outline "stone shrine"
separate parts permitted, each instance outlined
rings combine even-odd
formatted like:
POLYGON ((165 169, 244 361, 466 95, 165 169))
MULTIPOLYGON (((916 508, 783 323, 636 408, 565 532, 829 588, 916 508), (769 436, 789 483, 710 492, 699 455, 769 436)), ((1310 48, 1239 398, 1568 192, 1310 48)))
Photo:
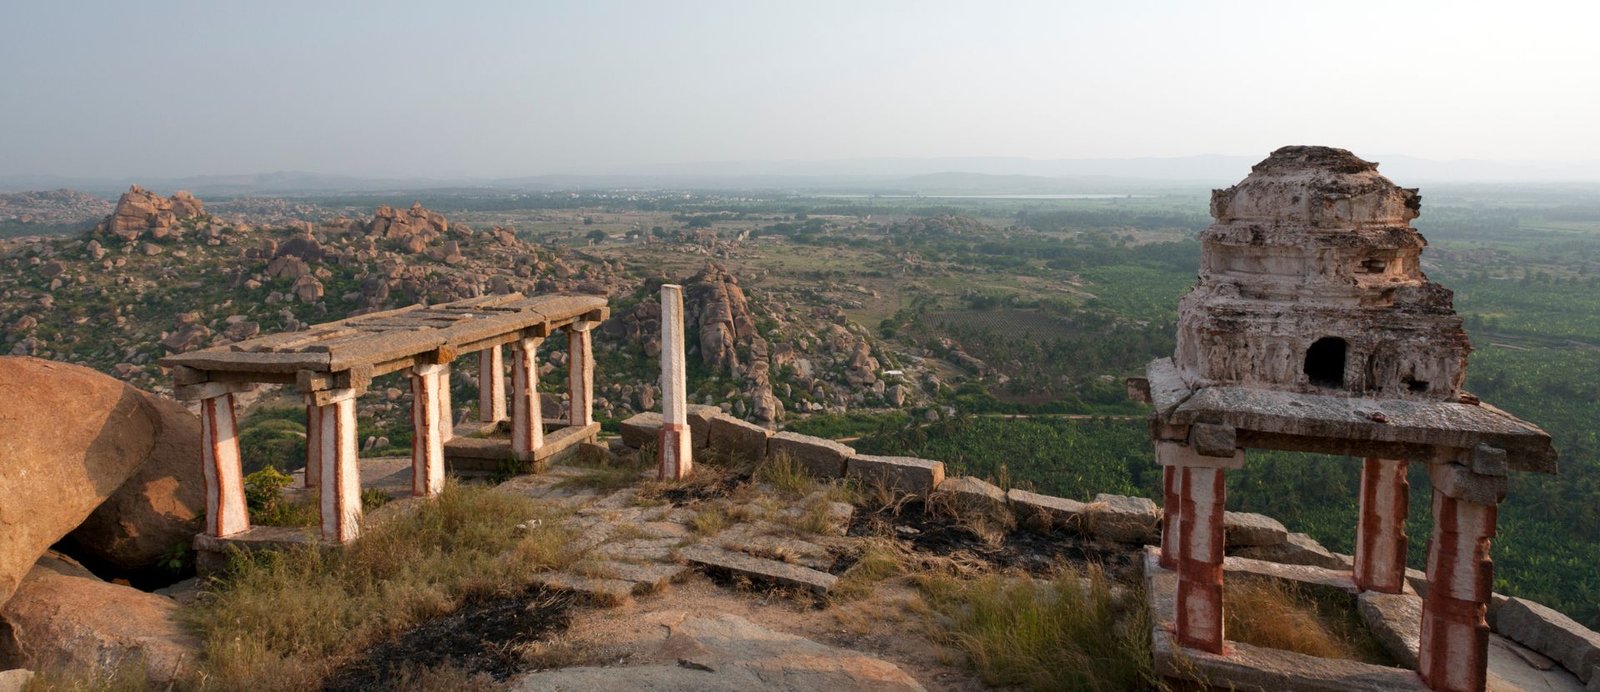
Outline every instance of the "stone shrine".
POLYGON ((1409 224, 1421 211, 1418 190, 1398 187, 1348 150, 1295 145, 1276 150, 1237 185, 1212 193, 1213 225, 1200 234, 1204 254, 1196 287, 1181 301, 1175 357, 1153 361, 1144 380, 1130 381, 1136 396, 1152 402, 1151 432, 1164 473, 1165 518, 1157 568, 1176 571, 1177 597, 1169 633, 1158 625, 1156 649, 1170 649, 1169 635, 1192 656, 1226 658, 1234 648, 1223 633, 1224 472, 1243 468, 1247 447, 1363 457, 1360 511, 1351 591, 1396 594, 1406 591, 1407 461, 1426 463, 1433 488, 1434 533, 1430 539, 1417 664, 1421 683, 1435 690, 1483 690, 1486 683, 1488 628, 1485 617, 1493 583, 1489 548, 1509 471, 1556 472, 1556 454, 1545 432, 1462 391, 1470 345, 1448 289, 1428 280, 1419 267, 1425 239, 1409 224))

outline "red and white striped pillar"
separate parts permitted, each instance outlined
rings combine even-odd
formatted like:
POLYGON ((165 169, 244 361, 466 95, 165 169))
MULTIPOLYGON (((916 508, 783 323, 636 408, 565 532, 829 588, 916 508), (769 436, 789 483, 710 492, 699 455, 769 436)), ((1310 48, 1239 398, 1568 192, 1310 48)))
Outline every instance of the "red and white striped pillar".
POLYGON ((684 317, 682 287, 677 285, 664 285, 661 289, 661 381, 663 420, 658 439, 658 480, 682 480, 690 474, 693 464, 690 432, 687 423, 686 359, 684 341, 684 317))
POLYGON ((1163 520, 1159 561, 1161 567, 1168 570, 1177 570, 1180 547, 1179 539, 1181 516, 1181 472, 1178 466, 1166 465, 1163 468, 1163 520))
POLYGON ((412 494, 419 497, 435 495, 444 487, 444 448, 445 434, 443 418, 448 418, 445 408, 447 399, 444 390, 448 369, 446 365, 417 365, 411 372, 413 434, 412 441, 412 494))
POLYGON ((359 534, 362 511, 360 499, 361 488, 358 466, 357 428, 355 401, 359 391, 354 388, 323 393, 323 402, 317 415, 320 423, 319 442, 321 538, 326 541, 343 543, 355 539, 359 534))
POLYGON ((586 426, 593 423, 593 383, 594 369, 591 334, 594 323, 579 321, 566 326, 569 342, 568 360, 569 372, 569 424, 573 426, 586 426))
POLYGON ((233 391, 200 399, 202 438, 203 473, 206 487, 207 511, 206 534, 216 537, 226 537, 250 530, 250 525, 245 497, 233 391))
POLYGON ((504 371, 502 349, 499 345, 478 352, 479 366, 479 401, 480 421, 484 423, 495 423, 506 418, 506 400, 503 375, 504 371))
POLYGON ((1429 587, 1423 606, 1418 667, 1423 679, 1432 689, 1456 692, 1475 692, 1486 688, 1489 630, 1486 620, 1487 606, 1492 595, 1493 564, 1489 554, 1491 538, 1496 534, 1497 505, 1472 502, 1447 495, 1440 475, 1451 472, 1452 464, 1434 464, 1430 467, 1434 488, 1432 505, 1435 524, 1429 546, 1427 568, 1429 587))
POLYGON ((1369 457, 1365 459, 1361 480, 1360 509, 1353 574, 1355 584, 1361 590, 1397 594, 1403 591, 1405 580, 1407 542, 1405 524, 1408 512, 1409 484, 1406 477, 1407 461, 1369 457))
POLYGON ((1224 513, 1225 508, 1224 469, 1218 468, 1180 466, 1180 508, 1176 634, 1180 645, 1216 654, 1222 654, 1224 641, 1223 608, 1224 513))
POLYGON ((513 367, 511 398, 511 434, 513 456, 520 461, 530 461, 535 451, 543 447, 543 421, 540 396, 537 390, 538 374, 537 349, 543 338, 521 338, 512 344, 513 367))

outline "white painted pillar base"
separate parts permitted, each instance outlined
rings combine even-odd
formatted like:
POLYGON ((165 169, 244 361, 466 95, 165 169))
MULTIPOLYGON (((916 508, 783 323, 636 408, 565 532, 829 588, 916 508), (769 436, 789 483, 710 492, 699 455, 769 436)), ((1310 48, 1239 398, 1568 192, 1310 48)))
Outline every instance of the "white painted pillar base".
POLYGON ((248 531, 250 526, 244 488, 233 393, 229 392, 200 400, 202 440, 203 471, 206 489, 207 509, 206 534, 216 537, 225 537, 248 531))
POLYGON ((586 322, 576 322, 566 327, 569 341, 568 363, 569 367, 569 424, 573 426, 587 426, 593 422, 593 382, 594 370, 591 335, 593 324, 586 322))
POLYGON ((319 436, 321 536, 326 541, 343 543, 354 539, 359 535, 362 512, 360 497, 361 489, 358 465, 357 426, 355 409, 356 389, 333 392, 327 404, 321 407, 318 415, 321 425, 319 436))
POLYGON ((1403 460, 1369 458, 1364 460, 1361 484, 1360 509, 1353 573, 1355 584, 1361 590, 1397 594, 1404 589, 1407 545, 1405 523, 1408 512, 1409 486, 1406 476, 1407 462, 1403 460))
POLYGON ((693 467, 691 436, 687 423, 686 361, 684 339, 684 311, 681 285, 664 285, 661 289, 661 368, 660 385, 662 393, 663 421, 658 438, 658 480, 680 480, 688 477, 693 467))
POLYGON ((538 374, 537 349, 543 338, 524 338, 513 344, 512 354, 513 360, 511 430, 513 456, 520 461, 530 461, 534 451, 543 447, 543 425, 540 396, 537 390, 538 374))
POLYGON ((504 388, 504 369, 502 351, 500 345, 479 351, 479 401, 480 421, 484 423, 494 423, 506 419, 506 400, 504 388))
POLYGON ((420 497, 436 495, 444 486, 444 470, 443 445, 445 438, 443 417, 449 417, 443 409, 447 400, 444 390, 448 369, 447 365, 421 365, 414 367, 411 375, 413 436, 412 441, 412 495, 420 497))
MULTIPOLYGON (((1486 616, 1493 585, 1493 563, 1489 556, 1490 540, 1496 534, 1497 506, 1469 502, 1447 496, 1439 490, 1436 478, 1432 506, 1435 524, 1429 546, 1427 572, 1430 585, 1423 606, 1418 668, 1424 680, 1432 689, 1456 692, 1475 692, 1486 688, 1489 633, 1486 616)), ((1444 464, 1437 464, 1429 470, 1437 473, 1444 464)))

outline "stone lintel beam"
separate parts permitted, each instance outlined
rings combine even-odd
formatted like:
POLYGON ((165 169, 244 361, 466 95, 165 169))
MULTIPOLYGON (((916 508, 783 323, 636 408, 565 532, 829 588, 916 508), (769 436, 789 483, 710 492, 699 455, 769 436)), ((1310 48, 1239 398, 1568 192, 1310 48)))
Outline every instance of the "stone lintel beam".
POLYGON ((1239 469, 1244 467, 1245 455, 1242 449, 1234 449, 1232 455, 1225 457, 1204 455, 1192 446, 1165 440, 1157 440, 1156 445, 1156 454, 1158 463, 1164 466, 1170 466, 1190 468, 1239 469))
POLYGON ((1233 426, 1225 424, 1196 423, 1189 427, 1189 445, 1202 456, 1230 458, 1240 455, 1236 430, 1233 426))
POLYGON ((341 390, 354 390, 362 394, 369 388, 374 375, 374 368, 370 365, 359 365, 345 370, 329 372, 324 371, 302 370, 296 373, 295 387, 303 394, 341 390))
POLYGON ((183 401, 200 401, 253 390, 257 387, 255 382, 203 382, 198 384, 181 385, 174 388, 174 398, 183 401))

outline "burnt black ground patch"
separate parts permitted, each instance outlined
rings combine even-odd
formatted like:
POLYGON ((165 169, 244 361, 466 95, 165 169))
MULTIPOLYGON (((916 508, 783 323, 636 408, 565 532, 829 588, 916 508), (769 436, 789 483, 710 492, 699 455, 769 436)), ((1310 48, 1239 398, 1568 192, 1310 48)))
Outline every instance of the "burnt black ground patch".
POLYGON ((349 692, 392 689, 406 674, 423 669, 450 666, 469 673, 482 673, 503 681, 519 670, 520 662, 515 652, 517 645, 538 640, 567 629, 574 603, 570 597, 534 589, 517 594, 482 596, 470 599, 452 613, 426 621, 372 647, 359 659, 335 671, 323 688, 327 692, 349 692))

